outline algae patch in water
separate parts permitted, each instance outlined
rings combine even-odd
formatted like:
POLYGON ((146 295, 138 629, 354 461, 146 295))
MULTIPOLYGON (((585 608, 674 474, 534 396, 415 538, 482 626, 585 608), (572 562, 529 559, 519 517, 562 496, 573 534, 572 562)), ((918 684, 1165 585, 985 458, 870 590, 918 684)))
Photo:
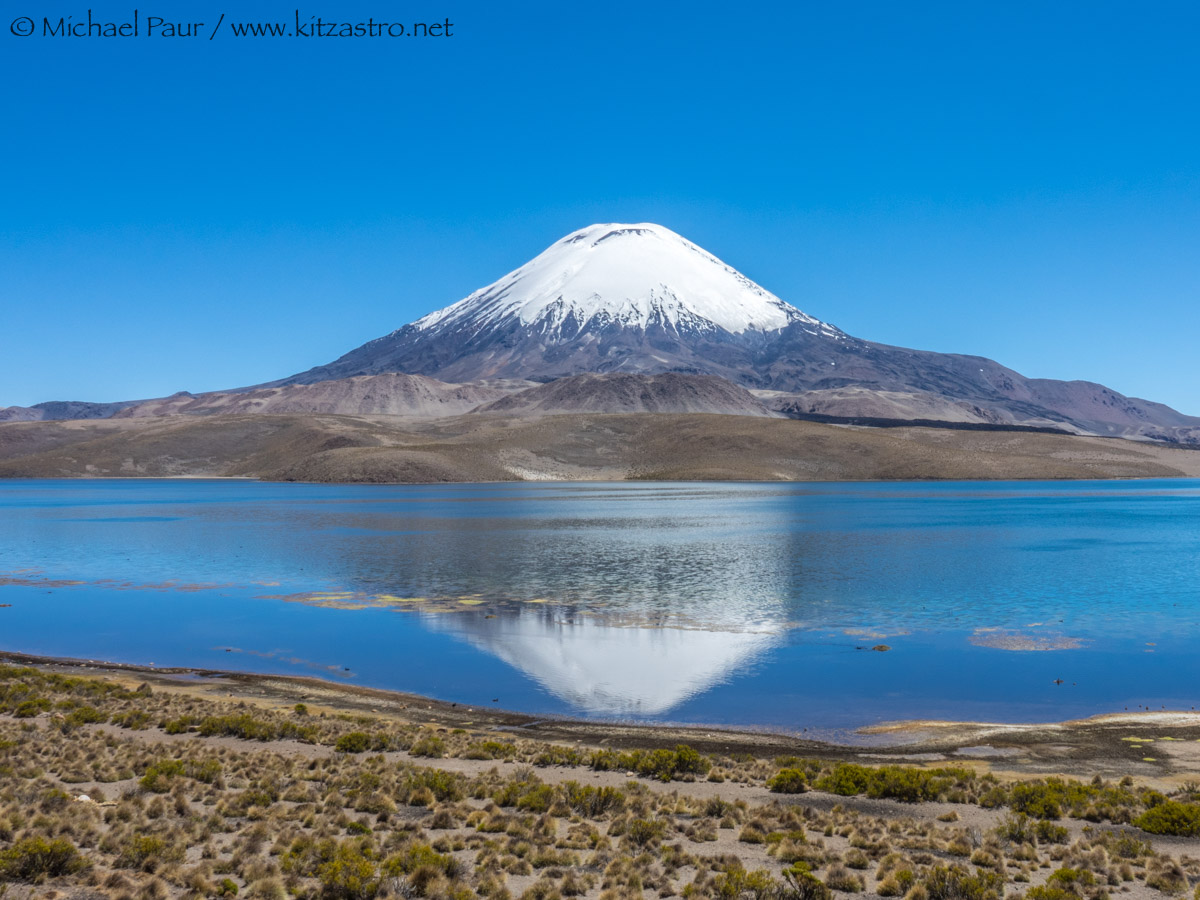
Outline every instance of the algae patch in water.
POLYGON ((1084 645, 1083 639, 1059 633, 1036 633, 990 628, 979 628, 970 636, 969 641, 976 646, 1013 651, 1046 651, 1078 649, 1084 645))

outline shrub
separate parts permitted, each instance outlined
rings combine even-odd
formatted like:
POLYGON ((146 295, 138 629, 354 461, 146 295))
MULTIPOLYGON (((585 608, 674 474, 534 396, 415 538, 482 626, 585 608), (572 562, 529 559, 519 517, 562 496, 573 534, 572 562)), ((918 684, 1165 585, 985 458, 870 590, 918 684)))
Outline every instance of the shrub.
POLYGON ((712 888, 715 896, 721 900, 735 900, 742 897, 748 897, 754 900, 767 900, 775 897, 779 888, 778 882, 765 870, 757 870, 749 872, 742 868, 732 868, 713 879, 712 888))
POLYGON ((390 878, 399 878, 406 875, 410 875, 423 868, 432 868, 449 877, 453 877, 458 874, 460 866, 452 856, 438 853, 430 845, 423 843, 415 843, 401 852, 389 857, 382 866, 383 876, 390 878))
POLYGON ((1093 886, 1096 882, 1095 877, 1091 871, 1084 869, 1075 869, 1064 867, 1052 872, 1047 879, 1047 884, 1071 889, 1075 886, 1086 887, 1093 886))
POLYGON ((0 852, 0 875, 3 879, 32 882, 43 878, 65 875, 85 867, 86 862, 79 854, 75 846, 65 839, 48 840, 41 837, 30 837, 19 841, 8 849, 0 852))
POLYGON ((1064 826, 1056 825, 1051 822, 1042 820, 1036 823, 1034 830, 1038 843, 1047 844, 1051 843, 1058 844, 1064 844, 1068 842, 1069 836, 1069 830, 1064 826))
POLYGON ((1078 900, 1078 895, 1067 889, 1058 885, 1047 884, 1030 888, 1025 894, 1026 900, 1078 900))
POLYGON ((367 751, 371 745, 371 739, 369 735, 363 732, 349 732, 338 737, 335 743, 335 751, 345 753, 361 753, 367 751))
POLYGON ((978 871, 972 875, 964 866, 954 865, 949 867, 936 865, 925 874, 924 886, 930 900, 999 900, 1003 891, 1004 878, 995 872, 978 871))
POLYGON ((428 736, 420 739, 413 744, 409 750, 410 754, 417 757, 432 758, 440 758, 444 756, 446 751, 446 747, 445 743, 441 738, 434 736, 428 736))
POLYGON ((1144 812, 1133 821, 1134 826, 1153 834, 1179 836, 1200 836, 1200 805, 1192 803, 1184 803, 1173 801, 1165 801, 1144 812))
POLYGON ((162 727, 166 734, 172 735, 187 733, 197 722, 196 717, 184 716, 176 719, 165 722, 162 727))
POLYGON ((784 768, 777 773, 767 781, 766 785, 769 791, 778 793, 791 794, 804 793, 807 789, 807 777, 804 771, 794 768, 784 768))
POLYGON ((38 698, 25 700, 19 703, 13 712, 14 718, 31 718, 36 716, 43 712, 47 711, 52 707, 50 702, 47 698, 39 697, 38 698))
POLYGON ((712 763, 688 745, 680 744, 673 750, 660 749, 653 751, 638 750, 627 752, 604 750, 594 751, 585 761, 594 769, 600 771, 630 770, 646 777, 653 777, 665 782, 683 775, 699 775, 708 772, 712 763))
POLYGON ((552 786, 545 784, 537 784, 532 786, 517 799, 516 806, 519 810, 541 813, 547 812, 555 800, 555 791, 552 786))
POLYGON ((582 763, 584 758, 581 752, 575 748, 556 745, 550 745, 539 753, 533 760, 533 764, 537 766, 576 766, 582 763))
POLYGON ((91 706, 80 706, 68 713, 64 720, 64 725, 68 728, 75 728, 87 724, 100 724, 108 721, 108 715, 91 706))
POLYGON ((149 714, 142 710, 138 709, 115 714, 112 716, 111 721, 116 726, 133 730, 142 730, 148 727, 150 718, 149 714))
POLYGON ((627 834, 630 842, 640 848, 648 847, 660 839, 666 829, 662 822, 638 818, 629 823, 627 834))
POLYGON ((331 900, 371 900, 378 892, 380 884, 379 873, 375 862, 358 842, 346 842, 337 846, 333 858, 321 865, 316 873, 321 885, 322 896, 331 900))
POLYGON ((1010 795, 1010 805, 1016 811, 1039 819, 1052 820, 1060 818, 1062 814, 1061 804, 1062 792, 1049 785, 1033 783, 1021 783, 1013 786, 1010 795))
POLYGON ((864 882, 861 876, 856 875, 840 864, 834 864, 827 873, 826 880, 826 885, 834 890, 850 893, 856 893, 864 890, 864 882))
POLYGON ((513 744, 489 740, 471 745, 464 754, 464 758, 480 760, 497 759, 506 759, 516 755, 516 748, 513 744))
POLYGON ((222 771, 220 763, 212 759, 203 761, 163 759, 148 767, 138 784, 145 790, 156 793, 164 793, 170 790, 175 781, 180 778, 187 778, 211 784, 217 781, 222 771))
POLYGON ((1024 814, 1008 814, 994 830, 996 834, 1002 841, 1015 844, 1033 843, 1036 839, 1035 829, 1028 816, 1024 814))
POLYGON ((458 801, 463 799, 465 795, 464 779, 458 774, 442 770, 421 768, 409 773, 403 786, 404 794, 408 797, 422 789, 428 789, 437 801, 458 801))
POLYGON ((327 839, 319 841, 308 835, 304 835, 295 839, 280 858, 280 868, 285 874, 314 878, 322 865, 333 860, 337 852, 337 845, 333 840, 327 839))
POLYGON ((574 781, 568 781, 563 785, 564 799, 568 806, 574 811, 588 818, 597 818, 609 812, 619 812, 625 807, 625 795, 618 789, 606 786, 598 787, 584 786, 574 781))
POLYGON ((816 782, 815 787, 819 790, 843 796, 852 796, 866 792, 870 782, 870 770, 860 765, 849 763, 840 763, 834 766, 830 773, 822 777, 816 782))
POLYGON ((782 871, 783 884, 779 891, 780 900, 832 900, 832 892, 829 887, 812 873, 808 863, 798 862, 782 871))
MULTIPOLYGON (((276 722, 255 717, 249 713, 219 716, 208 716, 199 722, 198 728, 201 736, 215 736, 220 735, 236 737, 248 740, 267 741, 290 739, 308 742, 315 742, 317 733, 313 726, 298 724, 290 721, 276 722)), ((194 721, 187 716, 173 723, 168 723, 167 729, 170 734, 172 725, 181 725, 186 722, 185 731, 194 721)))
POLYGON ((124 844, 116 862, 116 867, 136 869, 152 873, 160 863, 179 862, 184 858, 185 850, 181 845, 170 843, 162 837, 135 835, 124 844))

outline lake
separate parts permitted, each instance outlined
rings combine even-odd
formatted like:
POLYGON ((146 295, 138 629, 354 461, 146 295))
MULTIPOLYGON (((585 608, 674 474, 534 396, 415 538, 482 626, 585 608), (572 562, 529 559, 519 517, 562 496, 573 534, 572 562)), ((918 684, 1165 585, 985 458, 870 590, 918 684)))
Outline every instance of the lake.
POLYGON ((0 483, 0 649, 43 655, 304 675, 540 714, 619 720, 730 725, 822 733, 900 719, 1051 721, 1125 709, 1193 708, 1200 700, 1200 480, 812 484, 544 483, 407 486, 305 485, 203 480, 19 480, 0 483))

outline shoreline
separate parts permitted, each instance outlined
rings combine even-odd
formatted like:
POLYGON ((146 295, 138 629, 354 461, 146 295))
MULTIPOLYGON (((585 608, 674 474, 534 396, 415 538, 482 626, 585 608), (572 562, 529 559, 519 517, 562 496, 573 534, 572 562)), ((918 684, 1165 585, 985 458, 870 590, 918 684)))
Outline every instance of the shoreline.
MULTIPOLYGON (((528 485, 631 484, 742 484, 765 485, 814 484, 826 485, 901 484, 946 484, 1051 483, 1175 481, 1180 480, 1200 481, 1200 474, 1192 473, 1158 474, 1068 475, 1037 477, 993 477, 831 478, 787 479, 755 478, 614 478, 608 477, 586 478, 540 478, 484 479, 461 481, 309 480, 248 475, 191 474, 169 475, 125 475, 85 474, 42 476, 8 475, 0 472, 0 484, 28 482, 111 482, 134 481, 173 482, 245 482, 267 484, 319 486, 406 487, 450 486, 459 487, 524 484, 528 485)), ((1200 454, 1200 447, 1181 448, 1200 454)), ((1123 440, 1119 438, 1097 438, 1108 440, 1123 440)))
POLYGON ((268 709, 287 709, 299 702, 336 713, 357 714, 447 728, 481 728, 542 741, 621 749, 658 749, 685 743, 703 753, 748 754, 761 758, 791 755, 861 762, 976 766, 998 774, 1086 776, 1128 774, 1166 784, 1200 775, 1200 711, 1110 712, 1082 719, 1041 723, 962 722, 911 720, 865 726, 850 733, 864 737, 863 741, 843 742, 829 738, 714 725, 636 724, 528 714, 515 710, 475 707, 404 692, 336 683, 313 676, 273 675, 203 668, 151 666, 0 651, 0 663, 65 674, 137 683, 202 698, 232 700, 268 709))

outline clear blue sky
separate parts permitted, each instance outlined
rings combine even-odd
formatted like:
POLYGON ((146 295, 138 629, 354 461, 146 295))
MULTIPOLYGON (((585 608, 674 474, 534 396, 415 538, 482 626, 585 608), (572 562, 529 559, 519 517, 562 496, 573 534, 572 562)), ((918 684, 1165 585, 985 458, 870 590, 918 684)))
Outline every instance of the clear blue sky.
MULTIPOLYGON (((323 363, 501 276, 571 230, 599 221, 658 221, 699 243, 787 301, 860 337, 904 346, 989 356, 1030 376, 1090 379, 1200 415, 1200 12, 1196 3, 711 3, 697 2, 517 3, 423 0, 302 7, 302 20, 453 21, 453 37, 437 39, 234 39, 230 21, 293 21, 297 0, 275 3, 177 2, 139 13, 206 23, 201 39, 41 37, 41 17, 85 19, 87 7, 48 0, 5 0, 0 30, 3 190, 0 194, 0 405, 59 399, 116 400, 231 387, 273 379, 323 363), (16 37, 9 22, 27 14, 40 34, 16 37), (223 31, 206 36, 224 11, 223 31)), ((95 20, 128 21, 135 5, 91 1, 95 20)))

